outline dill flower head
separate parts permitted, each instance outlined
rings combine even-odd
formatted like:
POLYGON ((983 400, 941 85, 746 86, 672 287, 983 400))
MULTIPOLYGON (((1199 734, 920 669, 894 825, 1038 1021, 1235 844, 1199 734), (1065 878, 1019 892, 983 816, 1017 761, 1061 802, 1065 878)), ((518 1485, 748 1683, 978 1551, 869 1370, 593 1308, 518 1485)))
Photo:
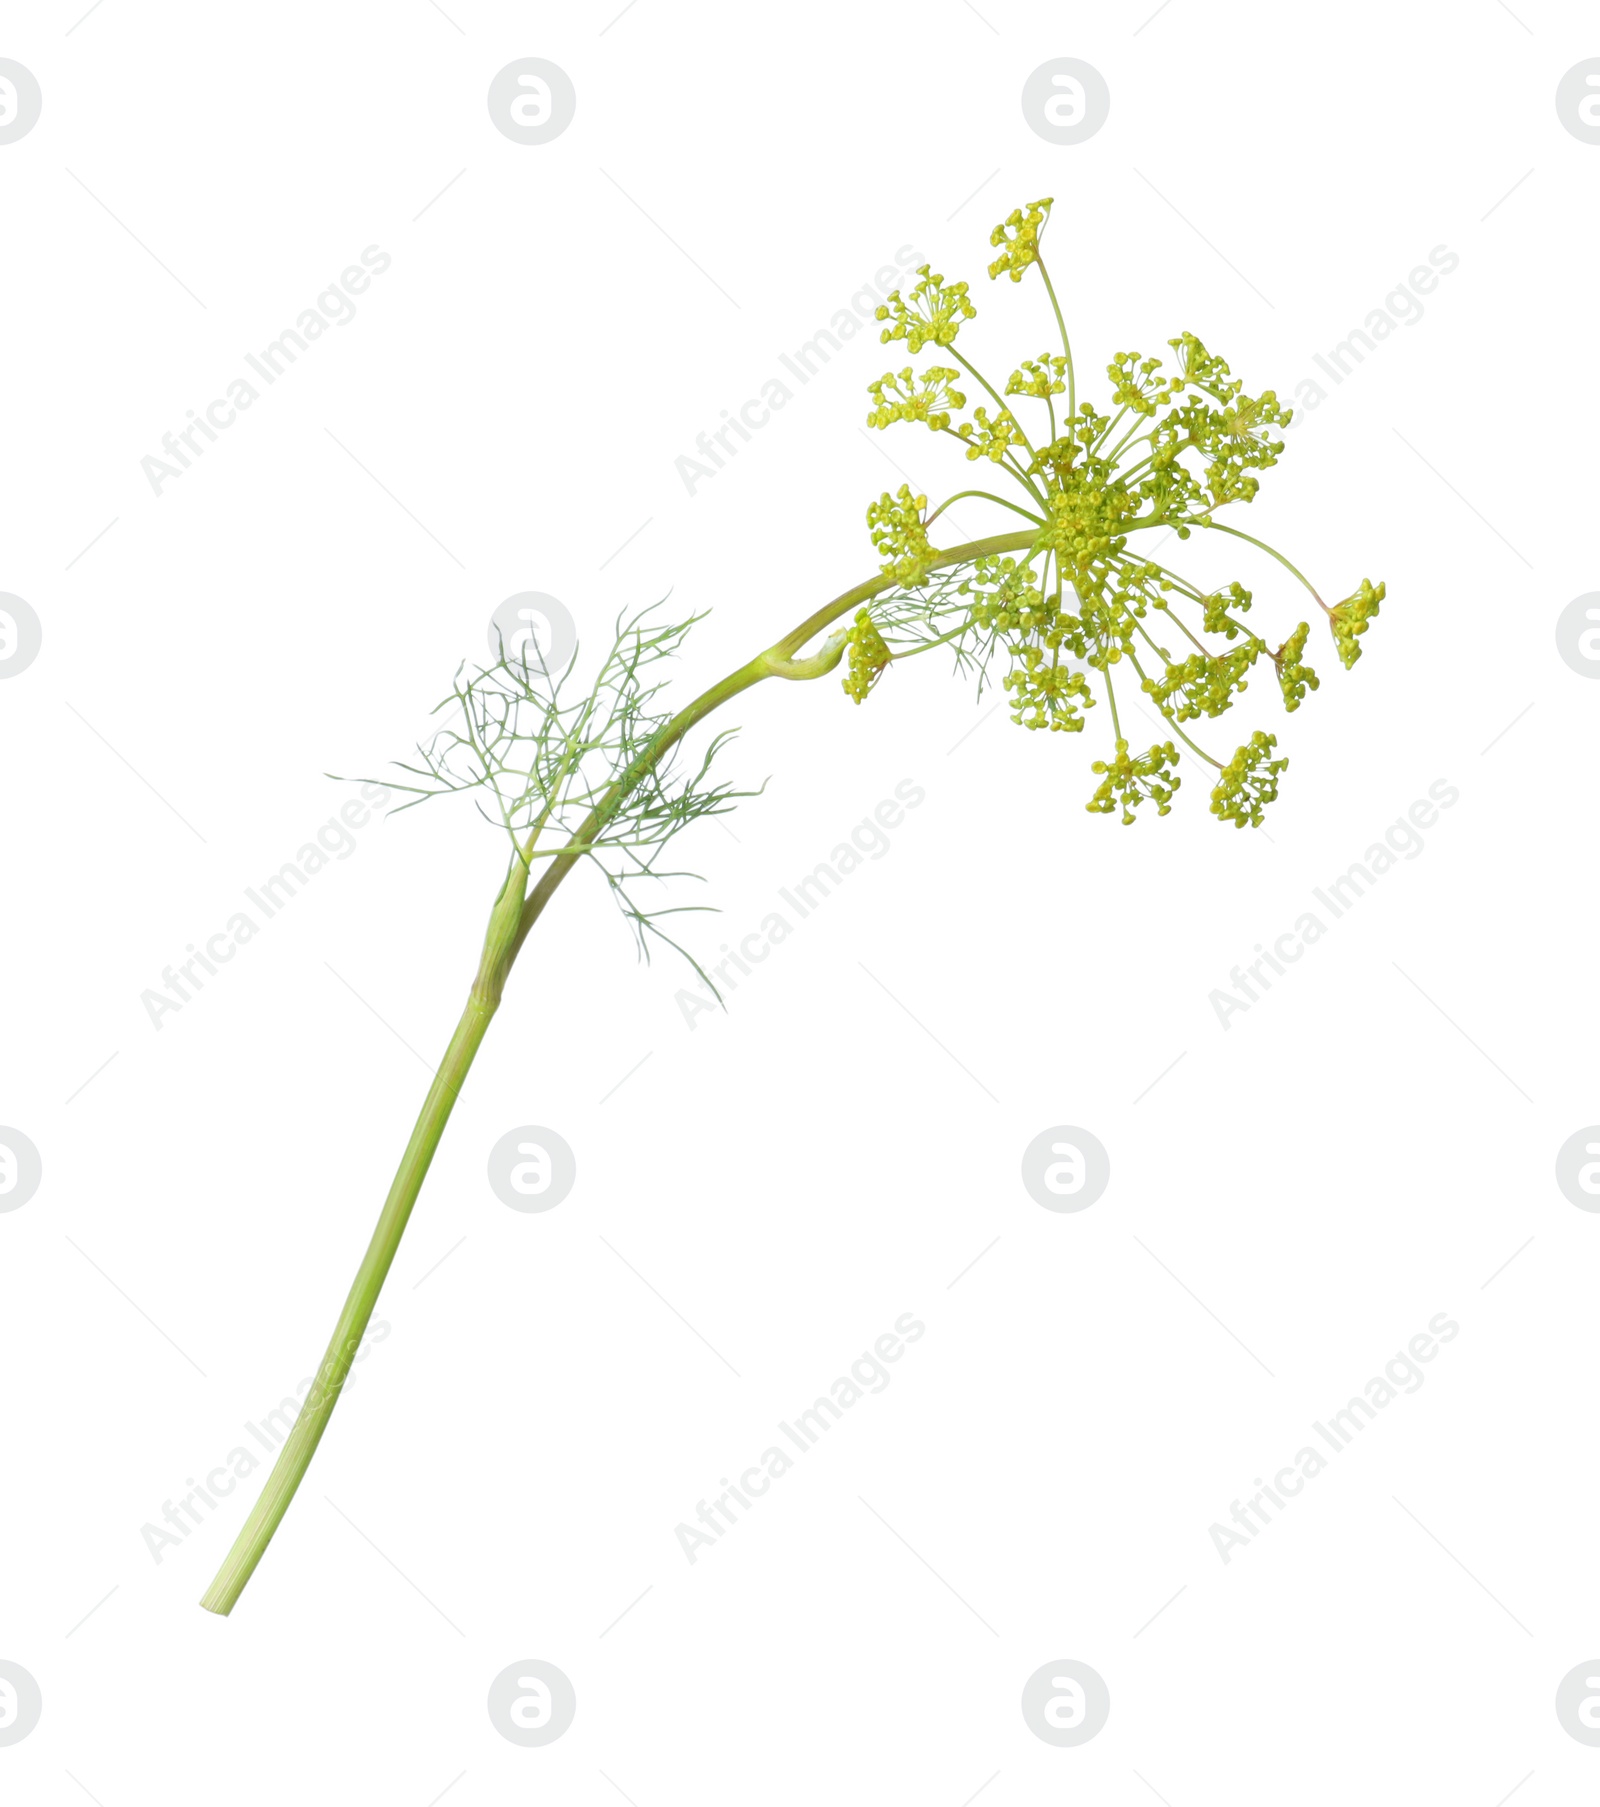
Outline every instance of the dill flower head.
POLYGON ((1283 711, 1294 714, 1321 682, 1307 656, 1312 627, 1290 612, 1273 644, 1255 624, 1255 595, 1240 582, 1204 585, 1164 562, 1196 533, 1227 536, 1241 555, 1262 562, 1275 591, 1299 585, 1326 615, 1340 663, 1352 667, 1386 590, 1368 581, 1331 609, 1283 552, 1218 518, 1226 509, 1255 501, 1262 474, 1279 462, 1291 413, 1270 387, 1254 392, 1193 332, 1169 339, 1170 359, 1118 350, 1105 367, 1109 393, 1103 406, 1080 397, 1072 350, 1041 249, 1053 204, 1047 197, 1018 207, 992 230, 990 277, 1018 280, 1038 265, 1062 346, 1019 361, 998 390, 954 342, 976 311, 964 282, 948 282, 925 265, 907 298, 895 291, 878 311, 885 340, 948 348, 954 362, 892 372, 871 384, 873 428, 912 422, 955 442, 980 472, 935 509, 906 486, 870 505, 867 523, 890 585, 872 599, 849 631, 847 693, 861 702, 893 664, 942 646, 984 686, 996 683, 1019 726, 1081 732, 1088 709, 1106 704, 1115 750, 1090 766, 1098 782, 1088 807, 1131 824, 1146 803, 1165 816, 1180 785, 1178 765, 1193 760, 1209 771, 1212 814, 1240 826, 1259 825, 1287 766, 1274 734, 1254 729, 1226 761, 1195 737, 1245 699, 1255 669, 1270 663, 1283 711), (957 501, 966 510, 991 504, 1004 512, 994 525, 1031 534, 1019 557, 990 556, 977 541, 967 559, 940 552, 932 536, 941 514, 957 501), (1170 737, 1133 751, 1132 712, 1157 715, 1170 737))

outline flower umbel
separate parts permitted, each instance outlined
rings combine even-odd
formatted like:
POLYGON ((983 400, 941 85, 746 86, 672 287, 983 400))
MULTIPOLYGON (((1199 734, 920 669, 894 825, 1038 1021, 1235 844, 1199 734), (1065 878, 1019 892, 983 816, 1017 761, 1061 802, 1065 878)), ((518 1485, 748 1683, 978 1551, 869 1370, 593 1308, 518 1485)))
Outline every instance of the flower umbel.
POLYGON ((958 430, 960 436, 968 442, 966 455, 969 461, 984 457, 997 464, 1002 460, 1010 447, 1024 443, 1018 423, 1009 410, 1001 410, 991 421, 987 409, 981 406, 976 409, 973 422, 962 422, 958 430))
MULTIPOLYGON (((1013 486, 1008 498, 985 488, 962 488, 932 510, 906 486, 871 505, 868 526, 894 589, 873 598, 849 635, 849 694, 861 701, 887 663, 946 646, 983 687, 996 680, 1008 695, 1013 721, 1031 729, 1079 731, 1097 699, 1110 704, 1115 755, 1091 766, 1101 781, 1089 808, 1131 824, 1142 802, 1169 813, 1181 759, 1196 758, 1215 772, 1211 813, 1240 826, 1259 825, 1287 766, 1272 735, 1256 730, 1225 764, 1190 736, 1243 701, 1258 661, 1270 661, 1286 713, 1294 713, 1321 682, 1305 659, 1310 627, 1290 614, 1276 646, 1251 624, 1255 596, 1240 581, 1205 588, 1158 561, 1168 541, 1223 534, 1254 548, 1315 597, 1315 588, 1280 551, 1216 518, 1227 508, 1255 500, 1261 473, 1279 462, 1291 413, 1270 387, 1255 393, 1193 332, 1171 338, 1172 365, 1134 351, 1117 352, 1106 367, 1111 397, 1104 410, 1078 397, 1072 352, 1040 243, 1054 203, 1042 198, 1015 210, 992 230, 990 277, 1017 280, 1037 264, 1062 345, 1018 362, 999 392, 960 350, 951 354, 960 366, 909 367, 872 383, 871 426, 915 421, 960 443, 968 463, 986 463, 1013 486), (1017 556, 995 556, 975 542, 968 563, 936 549, 930 532, 947 507, 994 503, 1028 534, 1017 556), (1174 738, 1130 754, 1118 710, 1117 681, 1160 713, 1174 738), (994 400, 960 421, 968 376, 994 400)), ((966 289, 923 266, 908 299, 894 293, 878 311, 885 339, 948 347, 974 311, 966 289)), ((1357 591, 1327 613, 1341 663, 1350 668, 1386 590, 1364 579, 1357 591)))
POLYGON ((1067 361, 1065 356, 1043 353, 1036 359, 1025 359, 1007 380, 1005 394, 1021 394, 1043 399, 1063 392, 1066 386, 1064 378, 1067 361))
POLYGON ((1275 800, 1278 793, 1277 776, 1287 767, 1288 759, 1271 759, 1270 754, 1277 744, 1275 736, 1257 730, 1246 745, 1240 747, 1222 773, 1211 795, 1211 811, 1222 821, 1233 821, 1236 827, 1261 826, 1265 805, 1275 800))
POLYGON ((1361 656, 1362 648, 1357 644, 1358 638, 1366 633, 1370 620, 1378 615, 1380 605, 1386 594, 1386 585, 1381 582, 1374 587, 1365 577, 1354 594, 1335 606, 1330 612, 1330 624, 1340 659, 1346 669, 1350 669, 1361 656))
POLYGON ((956 369, 932 365, 919 375, 909 366, 898 373, 889 373, 868 386, 876 406, 866 419, 868 425, 881 430, 898 421, 925 423, 934 432, 950 427, 952 409, 959 410, 965 406, 965 395, 953 387, 960 375, 956 369))
POLYGON ((1003 247, 1000 256, 987 267, 991 281, 1006 273, 1014 283, 1020 281, 1027 267, 1039 261, 1038 241, 1053 205, 1053 198, 1047 197, 1027 204, 1023 209, 1014 210, 991 234, 991 247, 1003 247))
POLYGON ((879 334, 883 343, 904 339, 914 355, 928 342, 943 346, 953 344, 963 320, 974 318, 977 310, 968 298, 968 286, 965 280, 946 286, 944 276, 932 272, 930 265, 922 265, 917 272, 922 280, 911 289, 908 303, 897 289, 889 294, 887 302, 876 309, 875 318, 892 322, 879 334))
POLYGON ((1304 699, 1307 691, 1320 688, 1320 681, 1311 667, 1303 663, 1302 658, 1310 632, 1310 624, 1302 621, 1273 656, 1286 711, 1292 714, 1304 699))
POLYGON ((927 573, 935 555, 922 517, 927 505, 927 496, 913 496, 908 486, 902 485, 895 497, 886 492, 866 512, 873 543, 884 558, 883 573, 894 577, 902 586, 915 587, 927 573))
POLYGON ((863 702, 890 662, 892 655, 873 621, 869 610, 864 608, 858 611, 847 638, 847 674, 842 687, 857 704, 863 702))
POLYGON ((1152 746, 1145 754, 1130 758, 1127 740, 1117 739, 1113 761, 1094 761, 1091 770, 1097 775, 1104 774, 1103 781, 1086 807, 1092 813, 1110 814, 1120 805, 1123 825, 1133 824, 1137 805, 1147 800, 1156 802, 1158 816, 1170 813, 1172 797, 1182 782, 1176 775, 1166 777, 1178 764, 1178 754, 1172 741, 1152 746))

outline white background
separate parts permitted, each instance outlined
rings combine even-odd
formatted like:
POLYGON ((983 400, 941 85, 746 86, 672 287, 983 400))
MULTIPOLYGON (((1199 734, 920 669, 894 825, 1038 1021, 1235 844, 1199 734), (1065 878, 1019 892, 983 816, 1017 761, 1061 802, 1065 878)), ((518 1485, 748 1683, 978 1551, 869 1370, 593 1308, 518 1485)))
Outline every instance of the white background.
MULTIPOLYGON (((43 86, 41 123, 0 153, 5 370, 0 584, 38 610, 44 653, 0 693, 7 869, 0 1115, 42 1150, 42 1188, 0 1224, 6 1467, 0 1654, 39 1679, 44 1719, 0 1758, 7 1800, 510 1802, 1150 1802, 1592 1799, 1600 1758, 1556 1722, 1557 1681, 1600 1650, 1592 1410, 1599 1224, 1556 1189, 1555 1150, 1600 1113, 1593 1070, 1593 685, 1557 658, 1553 623, 1593 572, 1593 220, 1600 152, 1561 129, 1555 83, 1600 44, 1576 0, 1296 7, 1197 0, 1073 7, 992 0, 803 11, 651 1, 539 10, 482 0, 249 9, 53 4, 16 0, 0 42, 43 86), (1292 720, 1252 691, 1293 763, 1265 834, 1218 826, 1193 775, 1172 816, 1126 829, 1083 810, 1107 733, 1024 736, 925 660, 851 708, 831 680, 742 698, 732 771, 769 791, 685 849, 722 917, 687 918, 698 951, 746 932, 904 778, 927 800, 716 1016, 683 1022, 681 965, 641 967, 598 884, 575 878, 529 941, 378 1310, 386 1324, 271 1551, 231 1620, 195 1604, 248 1508, 248 1486, 157 1564, 141 1533, 314 1366, 471 973, 503 853, 469 811, 439 804, 372 828, 159 1032, 139 995, 307 840, 349 794, 323 773, 375 773, 407 750, 504 596, 553 592, 589 633, 646 600, 710 611, 681 673, 697 689, 876 567, 862 513, 884 487, 960 488, 971 469, 910 429, 867 438, 865 382, 906 359, 864 331, 691 498, 673 466, 906 245, 975 287, 970 350, 1002 373, 1050 336, 1041 291, 983 280, 992 222, 1037 193, 1058 198, 1046 245, 1093 397, 1108 356, 1190 330, 1284 397, 1438 245, 1460 267, 1300 426, 1243 525, 1287 547, 1332 598, 1383 577, 1390 596, 1351 674, 1314 638, 1323 687, 1292 720), (906 1310, 927 1334, 755 1510, 691 1567, 673 1532, 906 1310), (1208 1532, 1441 1310, 1460 1336, 1271 1527, 1224 1565, 1208 1532), (154 496, 139 464, 374 243, 393 267, 188 473, 154 496), (1272 992, 1223 1030, 1208 997, 1441 778, 1461 799, 1272 992), (488 1147, 526 1123, 554 1126, 578 1153, 574 1193, 545 1216, 507 1211, 485 1181, 488 1147), (1090 1128, 1111 1152, 1109 1190, 1078 1216, 1041 1211, 1018 1178, 1024 1145, 1057 1123, 1090 1128), (577 1722, 543 1750, 506 1743, 484 1710, 491 1678, 533 1656, 574 1679, 577 1722), (1111 1722, 1076 1750, 1035 1739, 1017 1705, 1027 1676, 1068 1656, 1107 1678, 1111 1722), (572 75, 576 123, 543 147, 509 142, 484 106, 494 72, 536 54, 572 75), (1018 105, 1029 72, 1070 54, 1107 77, 1110 123, 1081 146, 1046 144, 1018 105)), ((1264 562, 1190 545, 1186 569, 1245 580, 1284 631, 1301 608, 1264 562)))

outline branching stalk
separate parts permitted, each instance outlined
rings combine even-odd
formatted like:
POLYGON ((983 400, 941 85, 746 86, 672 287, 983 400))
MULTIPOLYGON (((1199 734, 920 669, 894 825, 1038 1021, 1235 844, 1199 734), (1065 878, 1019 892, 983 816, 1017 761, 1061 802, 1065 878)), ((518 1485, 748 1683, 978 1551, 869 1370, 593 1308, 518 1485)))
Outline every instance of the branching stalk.
MULTIPOLYGON (((277 1529, 308 1468, 334 1411, 456 1100, 499 1004, 507 977, 521 947, 558 887, 640 784, 695 726, 732 698, 770 677, 805 680, 824 675, 839 664, 845 641, 836 637, 812 660, 796 659, 796 652, 825 627, 893 585, 893 579, 879 578, 859 585, 813 613, 792 632, 703 692, 654 735, 526 892, 531 844, 517 854, 492 911, 479 968, 465 1007, 428 1092, 309 1394, 239 1535, 200 1604, 221 1616, 231 1613, 277 1529)), ((1030 546, 1035 534, 1018 531, 941 552, 936 563, 944 567, 1030 546)))

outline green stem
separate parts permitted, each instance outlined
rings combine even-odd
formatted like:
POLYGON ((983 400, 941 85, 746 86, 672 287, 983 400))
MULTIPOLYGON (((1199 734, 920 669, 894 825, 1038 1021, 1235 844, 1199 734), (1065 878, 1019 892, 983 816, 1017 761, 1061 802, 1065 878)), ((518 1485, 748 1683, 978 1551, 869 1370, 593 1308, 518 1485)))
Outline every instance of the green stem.
POLYGON ((1247 533, 1214 521, 1199 521, 1194 524, 1211 531, 1218 531, 1241 539, 1261 549, 1287 569, 1313 597, 1325 613, 1332 613, 1312 583, 1287 557, 1265 542, 1247 533))
MULTIPOLYGON (((208 1610, 226 1616, 238 1601, 300 1485, 335 1408, 459 1092, 498 1006, 505 981, 523 942, 568 871, 592 848, 629 793, 694 726, 732 697, 769 677, 811 679, 836 666, 844 648, 841 638, 808 660, 794 656, 821 629, 897 584, 885 575, 857 586, 815 612, 779 642, 705 691, 662 728, 610 787, 559 854, 549 862, 531 893, 525 892, 533 842, 516 856, 492 910, 479 969, 469 999, 426 1097, 365 1254, 309 1394, 240 1533, 200 1603, 208 1610)), ((992 536, 937 554, 934 570, 1032 546, 1038 535, 1029 531, 992 536)))
POLYGON ((1063 346, 1068 379, 1068 418, 1075 423, 1076 415, 1076 399, 1075 374, 1069 338, 1060 306, 1042 258, 1036 255, 1036 261, 1055 315, 1063 346))
POLYGON ((223 1615, 230 1613, 255 1569, 294 1496, 331 1417, 463 1081, 494 1014, 495 1005, 473 996, 459 1021, 412 1132, 379 1219, 311 1389, 255 1505, 201 1603, 207 1610, 223 1615))
POLYGON ((1045 524, 1042 518, 1003 497, 982 490, 964 490, 947 497, 927 518, 925 525, 930 527, 937 518, 957 501, 968 498, 980 498, 985 499, 1035 522, 1041 527, 1045 524))

